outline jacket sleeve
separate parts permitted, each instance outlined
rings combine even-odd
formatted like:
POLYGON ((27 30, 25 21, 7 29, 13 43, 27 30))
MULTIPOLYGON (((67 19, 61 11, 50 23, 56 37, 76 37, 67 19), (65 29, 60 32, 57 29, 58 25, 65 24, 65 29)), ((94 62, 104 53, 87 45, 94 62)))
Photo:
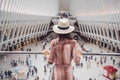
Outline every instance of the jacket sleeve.
POLYGON ((50 52, 48 56, 48 62, 49 64, 53 64, 54 60, 54 51, 55 53, 54 48, 54 42, 53 40, 50 44, 50 52))
POLYGON ((75 45, 73 49, 73 60, 76 64, 80 63, 80 57, 82 53, 78 43, 76 42, 78 41, 75 41, 75 45))

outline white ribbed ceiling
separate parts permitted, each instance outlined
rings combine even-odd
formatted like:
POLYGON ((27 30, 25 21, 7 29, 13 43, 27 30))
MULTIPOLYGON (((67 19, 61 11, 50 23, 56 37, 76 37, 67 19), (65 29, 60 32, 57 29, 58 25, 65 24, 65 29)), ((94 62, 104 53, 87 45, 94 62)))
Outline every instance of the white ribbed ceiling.
POLYGON ((120 14, 120 0, 5 0, 1 0, 0 3, 3 1, 1 6, 1 10, 4 11, 19 13, 25 14, 45 16, 55 16, 57 15, 59 11, 69 11, 73 16, 82 17, 85 19, 85 17, 89 17, 94 16, 90 19, 92 19, 97 16, 98 19, 98 15, 101 19, 102 17, 106 19, 107 19, 115 17, 116 19, 116 16, 119 20, 120 14), (119 15, 119 17, 117 16, 115 15, 119 15), (108 18, 105 18, 106 16, 108 18), (105 14, 105 17, 104 16, 105 14))
POLYGON ((71 0, 70 7, 71 12, 75 15, 82 16, 97 15, 113 14, 115 14, 119 12, 120 5, 119 7, 120 3, 120 0, 71 0))
POLYGON ((119 22, 120 20, 120 0, 70 0, 70 13, 74 16, 75 16, 81 20, 86 20, 101 21, 108 21, 112 22, 111 21, 115 22, 119 22))

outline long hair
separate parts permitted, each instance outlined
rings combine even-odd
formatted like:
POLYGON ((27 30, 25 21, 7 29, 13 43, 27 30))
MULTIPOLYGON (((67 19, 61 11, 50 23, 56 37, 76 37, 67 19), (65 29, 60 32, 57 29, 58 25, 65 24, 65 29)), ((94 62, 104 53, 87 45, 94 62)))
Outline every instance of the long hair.
POLYGON ((59 40, 60 41, 66 40, 67 39, 72 40, 72 36, 71 38, 70 32, 69 34, 58 34, 59 40))

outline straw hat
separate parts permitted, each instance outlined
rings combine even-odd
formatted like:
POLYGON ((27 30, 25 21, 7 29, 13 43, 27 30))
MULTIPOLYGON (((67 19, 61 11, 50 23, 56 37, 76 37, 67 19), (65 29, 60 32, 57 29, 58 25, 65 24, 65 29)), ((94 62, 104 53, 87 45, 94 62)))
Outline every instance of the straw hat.
POLYGON ((58 34, 67 34, 72 32, 72 30, 73 32, 75 28, 74 27, 69 25, 69 23, 68 19, 64 18, 62 19, 60 19, 58 23, 58 25, 54 25, 53 27, 53 31, 58 34))

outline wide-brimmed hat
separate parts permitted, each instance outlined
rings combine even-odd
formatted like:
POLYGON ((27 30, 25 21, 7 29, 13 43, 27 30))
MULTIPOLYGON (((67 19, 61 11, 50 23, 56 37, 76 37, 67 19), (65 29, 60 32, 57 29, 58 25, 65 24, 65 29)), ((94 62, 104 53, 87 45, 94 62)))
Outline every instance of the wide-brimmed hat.
POLYGON ((54 25, 53 27, 53 31, 58 34, 67 34, 72 32, 72 30, 73 32, 75 28, 74 27, 69 25, 69 23, 68 19, 64 18, 62 19, 60 19, 58 23, 58 25, 54 25))

